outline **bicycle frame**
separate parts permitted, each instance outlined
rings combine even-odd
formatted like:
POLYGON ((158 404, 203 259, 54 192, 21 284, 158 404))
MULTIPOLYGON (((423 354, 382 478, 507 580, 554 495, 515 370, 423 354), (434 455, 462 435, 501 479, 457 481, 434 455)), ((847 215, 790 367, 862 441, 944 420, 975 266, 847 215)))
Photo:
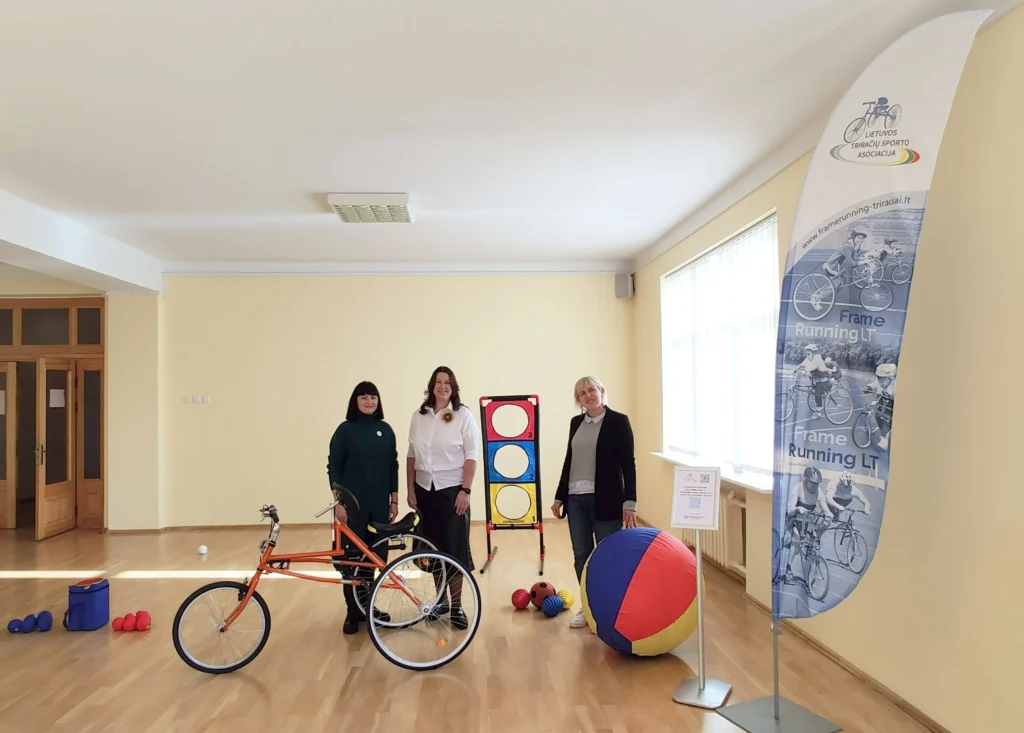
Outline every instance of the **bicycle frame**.
MULTIPOLYGON (((788 390, 790 394, 806 394, 811 395, 815 394, 815 384, 809 374, 803 374, 796 377, 794 383, 790 386, 788 390), (806 379, 806 383, 799 380, 806 379)), ((835 390, 839 386, 836 381, 830 377, 822 380, 827 384, 827 388, 823 395, 826 396, 835 390)))
MULTIPOLYGON (((228 629, 245 608, 255 591, 261 577, 265 574, 278 574, 317 582, 358 587, 365 585, 365 581, 355 578, 321 578, 290 570, 288 566, 292 563, 318 563, 346 567, 384 570, 387 566, 348 525, 332 520, 333 545, 331 550, 273 555, 280 531, 280 522, 273 521, 270 536, 261 542, 261 557, 255 573, 246 584, 247 590, 237 607, 225 621, 221 631, 228 629), (370 562, 348 560, 342 542, 344 535, 370 562), (273 563, 279 563, 283 567, 275 567, 273 563)), ((415 604, 420 605, 418 601, 405 586, 389 584, 387 587, 402 590, 415 604)))
POLYGON ((288 566, 292 563, 309 563, 334 564, 345 567, 383 570, 387 565, 346 525, 332 521, 333 546, 330 551, 303 552, 274 555, 273 551, 276 546, 276 533, 272 541, 266 541, 256 573, 278 574, 325 583, 359 586, 363 584, 359 579, 332 578, 321 578, 290 570, 288 566), (357 549, 368 558, 369 562, 354 561, 345 559, 346 551, 341 543, 344 535, 357 549), (270 563, 280 563, 285 567, 275 567, 270 563))

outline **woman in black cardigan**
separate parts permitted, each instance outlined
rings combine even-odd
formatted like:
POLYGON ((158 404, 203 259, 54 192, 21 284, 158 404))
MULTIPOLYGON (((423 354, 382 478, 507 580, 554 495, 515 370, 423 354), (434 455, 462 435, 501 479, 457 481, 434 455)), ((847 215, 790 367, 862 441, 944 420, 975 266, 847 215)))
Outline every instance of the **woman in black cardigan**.
MULTIPOLYGON (((568 446, 552 510, 557 518, 568 517, 577 577, 580 582, 584 566, 597 543, 618 530, 636 526, 636 477, 633 434, 628 417, 607 407, 605 389, 595 377, 582 377, 575 385, 574 398, 582 413, 571 420, 568 446)), ((587 625, 583 612, 579 611, 569 624, 575 629, 587 625)))

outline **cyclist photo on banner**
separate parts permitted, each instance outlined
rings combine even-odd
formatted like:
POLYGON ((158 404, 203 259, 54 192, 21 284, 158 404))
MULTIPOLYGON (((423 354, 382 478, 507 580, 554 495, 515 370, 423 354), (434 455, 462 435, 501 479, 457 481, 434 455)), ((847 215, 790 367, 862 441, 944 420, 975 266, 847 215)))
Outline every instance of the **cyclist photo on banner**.
POLYGON ((827 260, 823 267, 826 272, 837 278, 844 277, 851 267, 856 263, 860 256, 862 247, 867 237, 865 233, 852 230, 832 256, 827 260))
POLYGON ((863 506, 865 515, 871 515, 870 503, 864 493, 854 485, 853 474, 849 471, 843 471, 840 475, 838 480, 828 488, 825 495, 827 506, 834 519, 838 520, 842 512, 849 508, 854 499, 859 500, 863 506))
POLYGON ((824 361, 825 366, 828 373, 828 379, 833 387, 841 386, 841 381, 843 376, 843 372, 837 361, 830 356, 825 356, 824 361))
POLYGON ((875 369, 875 378, 865 387, 865 392, 874 395, 877 400, 874 416, 879 428, 880 434, 877 446, 880 450, 887 451, 889 443, 893 411, 895 382, 897 366, 891 363, 882 363, 875 369))
POLYGON ((787 513, 787 523, 792 531, 798 534, 803 530, 814 530, 815 519, 806 515, 816 511, 823 515, 827 510, 825 492, 821 491, 822 473, 817 467, 808 466, 804 471, 802 476, 796 481, 790 491, 789 505, 787 513))
POLYGON ((805 358, 795 370, 795 376, 805 374, 810 378, 814 392, 814 399, 815 407, 813 417, 820 417, 824 408, 824 397, 829 385, 831 374, 816 344, 809 344, 804 347, 805 358))
POLYGON ((808 321, 822 321, 830 317, 835 320, 840 311, 852 307, 872 312, 885 312, 906 302, 913 269, 913 247, 901 230, 893 226, 891 231, 873 231, 866 223, 845 229, 838 229, 829 238, 837 244, 810 251, 784 279, 784 291, 791 294, 792 307, 799 318, 808 321))

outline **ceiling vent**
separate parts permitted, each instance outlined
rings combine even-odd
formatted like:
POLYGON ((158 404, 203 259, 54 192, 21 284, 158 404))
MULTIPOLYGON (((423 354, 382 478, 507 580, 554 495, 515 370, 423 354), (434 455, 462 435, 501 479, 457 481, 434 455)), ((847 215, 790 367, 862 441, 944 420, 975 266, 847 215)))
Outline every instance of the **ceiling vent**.
POLYGON ((328 195, 328 202, 343 223, 412 223, 413 219, 409 207, 409 196, 405 194, 367 194, 333 193, 328 195))

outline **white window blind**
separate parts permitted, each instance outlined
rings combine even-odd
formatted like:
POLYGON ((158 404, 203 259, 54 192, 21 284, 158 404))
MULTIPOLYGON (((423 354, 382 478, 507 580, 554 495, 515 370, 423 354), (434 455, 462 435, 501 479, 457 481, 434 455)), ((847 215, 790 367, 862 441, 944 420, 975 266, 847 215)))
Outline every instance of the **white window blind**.
POLYGON ((773 409, 775 351, 780 290, 778 277, 779 257, 776 216, 761 222, 697 260, 662 277, 662 305, 664 452, 723 467, 723 475, 750 473, 771 476, 773 469, 774 418, 773 409))

